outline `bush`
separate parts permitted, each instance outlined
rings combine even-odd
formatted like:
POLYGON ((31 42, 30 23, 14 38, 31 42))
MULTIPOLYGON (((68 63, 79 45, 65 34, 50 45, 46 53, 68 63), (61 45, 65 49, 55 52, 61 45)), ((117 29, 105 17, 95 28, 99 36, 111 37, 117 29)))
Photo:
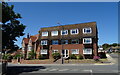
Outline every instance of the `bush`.
POLYGON ((60 53, 53 53, 52 55, 54 59, 60 59, 61 57, 60 53))
POLYGON ((106 55, 106 53, 104 52, 99 52, 98 55, 100 58, 107 58, 106 55))
POLYGON ((92 58, 96 61, 99 61, 100 57, 99 56, 95 56, 92 58))
POLYGON ((38 59, 47 59, 47 55, 40 55, 39 54, 38 59))
POLYGON ((70 59, 77 59, 77 57, 73 54, 71 54, 70 57, 70 59))
POLYGON ((83 57, 80 53, 79 58, 79 59, 83 59, 83 57))
POLYGON ((41 57, 41 55, 39 55, 38 58, 39 60, 41 57))
POLYGON ((22 55, 20 54, 15 54, 17 55, 13 56, 13 59, 16 59, 22 57, 22 55))
POLYGON ((34 59, 35 58, 36 54, 33 49, 29 54, 28 59, 34 59))
POLYGON ((10 54, 4 54, 2 57, 2 59, 7 60, 9 60, 11 56, 10 54))

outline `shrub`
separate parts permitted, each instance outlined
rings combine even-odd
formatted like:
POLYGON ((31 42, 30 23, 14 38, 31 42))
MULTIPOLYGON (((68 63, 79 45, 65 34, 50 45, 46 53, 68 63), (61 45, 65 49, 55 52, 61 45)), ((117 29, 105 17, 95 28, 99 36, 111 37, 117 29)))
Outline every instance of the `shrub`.
POLYGON ((39 55, 38 58, 39 60, 41 57, 41 55, 39 55))
POLYGON ((20 54, 15 54, 17 55, 13 56, 13 59, 16 59, 22 57, 22 55, 20 54))
POLYGON ((80 53, 79 58, 79 59, 83 59, 83 57, 80 53))
POLYGON ((3 56, 2 54, 2 59, 5 60, 10 60, 11 59, 11 55, 9 54, 4 54, 3 56))
POLYGON ((43 54, 45 55, 40 55, 39 54, 38 59, 46 59, 47 57, 47 55, 43 54))
POLYGON ((96 61, 99 61, 100 57, 99 56, 95 56, 92 58, 96 61))
POLYGON ((73 54, 71 54, 70 57, 70 59, 77 59, 77 57, 73 54))
POLYGON ((61 58, 61 57, 60 53, 53 53, 52 55, 54 59, 57 59, 61 58))
POLYGON ((36 54, 33 49, 29 54, 28 58, 30 59, 34 59, 36 55, 36 54))

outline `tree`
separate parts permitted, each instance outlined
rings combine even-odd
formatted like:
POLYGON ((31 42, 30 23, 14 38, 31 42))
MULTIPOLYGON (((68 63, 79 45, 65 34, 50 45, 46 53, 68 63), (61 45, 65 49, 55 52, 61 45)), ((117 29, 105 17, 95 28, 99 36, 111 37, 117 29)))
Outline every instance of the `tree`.
POLYGON ((110 46, 116 47, 114 46, 118 46, 118 44, 117 43, 114 43, 110 46))
POLYGON ((110 45, 106 43, 102 45, 102 46, 104 50, 110 47, 110 45))
POLYGON ((2 29, 1 27, 2 33, 2 50, 3 52, 7 50, 13 51, 18 49, 19 47, 13 43, 18 40, 16 38, 18 37, 19 39, 19 37, 24 35, 24 33, 23 33, 26 26, 22 24, 22 23, 18 20, 22 18, 20 14, 15 12, 13 9, 14 7, 14 5, 9 6, 8 3, 4 2, 2 2, 2 29))

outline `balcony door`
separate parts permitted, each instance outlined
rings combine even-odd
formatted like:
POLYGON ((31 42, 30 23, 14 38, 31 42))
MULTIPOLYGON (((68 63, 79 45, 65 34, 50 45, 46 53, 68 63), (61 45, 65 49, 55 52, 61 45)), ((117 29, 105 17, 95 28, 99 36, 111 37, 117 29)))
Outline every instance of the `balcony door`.
POLYGON ((69 50, 65 49, 66 50, 62 50, 62 54, 63 58, 68 58, 69 56, 69 50))

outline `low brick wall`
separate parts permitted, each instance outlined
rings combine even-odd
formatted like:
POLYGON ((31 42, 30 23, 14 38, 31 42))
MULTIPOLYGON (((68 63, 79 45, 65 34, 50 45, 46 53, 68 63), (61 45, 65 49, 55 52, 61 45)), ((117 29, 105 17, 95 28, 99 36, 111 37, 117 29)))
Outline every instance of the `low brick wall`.
MULTIPOLYGON (((51 60, 24 60, 22 59, 20 63, 20 64, 52 64, 53 62, 52 58, 51 60)), ((12 63, 19 63, 17 60, 12 60, 12 63)))
POLYGON ((12 63, 18 63, 17 59, 12 59, 12 63))

